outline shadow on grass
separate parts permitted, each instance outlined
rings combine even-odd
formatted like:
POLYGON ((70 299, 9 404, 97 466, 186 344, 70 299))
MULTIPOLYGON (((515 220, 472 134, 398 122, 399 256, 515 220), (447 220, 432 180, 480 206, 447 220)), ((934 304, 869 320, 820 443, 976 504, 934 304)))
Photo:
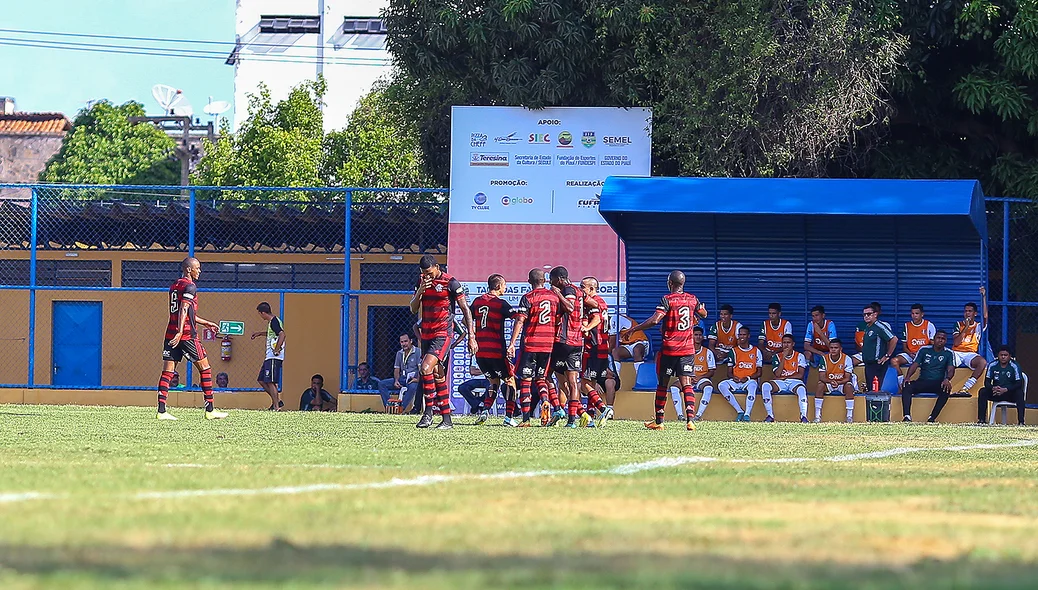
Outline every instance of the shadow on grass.
POLYGON ((266 547, 241 548, 221 546, 197 548, 96 546, 82 548, 40 547, 0 545, 0 571, 15 572, 42 584, 146 587, 151 585, 312 587, 387 586, 414 588, 623 588, 822 589, 953 588, 1016 589, 1033 588, 1038 576, 1038 564, 1001 561, 981 558, 950 561, 925 561, 902 567, 854 566, 786 560, 781 562, 741 560, 710 556, 673 556, 657 554, 606 555, 598 553, 557 553, 551 556, 494 556, 482 554, 426 553, 348 545, 295 545, 277 539, 266 547))

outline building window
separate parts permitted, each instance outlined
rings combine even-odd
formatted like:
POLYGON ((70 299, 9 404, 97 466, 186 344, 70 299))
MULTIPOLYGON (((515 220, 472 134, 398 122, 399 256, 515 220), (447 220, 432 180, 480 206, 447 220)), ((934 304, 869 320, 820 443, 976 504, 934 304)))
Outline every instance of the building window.
POLYGON ((259 24, 260 33, 271 34, 299 34, 320 33, 320 26, 321 20, 320 16, 278 15, 262 15, 259 24))
POLYGON ((417 280, 415 267, 411 264, 377 263, 360 263, 360 289, 368 290, 413 291, 416 286, 417 280))
MULTIPOLYGON (((206 263, 198 285, 203 289, 251 289, 273 291, 284 289, 304 289, 341 291, 343 284, 343 266, 339 264, 314 264, 206 263)), ((180 276, 180 263, 175 261, 124 261, 122 265, 123 287, 166 288, 180 276)))
POLYGON ((342 25, 329 41, 336 49, 363 49, 384 50, 386 46, 386 35, 388 31, 384 19, 377 17, 346 17, 342 25))
POLYGON ((108 260, 37 260, 37 284, 44 286, 104 287, 112 287, 112 262, 108 260))

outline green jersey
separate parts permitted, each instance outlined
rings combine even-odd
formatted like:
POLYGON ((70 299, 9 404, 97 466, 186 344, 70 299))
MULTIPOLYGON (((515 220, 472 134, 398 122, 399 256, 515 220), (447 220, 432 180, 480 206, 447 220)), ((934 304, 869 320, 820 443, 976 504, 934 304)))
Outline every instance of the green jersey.
POLYGON ((920 349, 915 359, 915 363, 919 366, 919 379, 923 380, 942 381, 947 378, 948 368, 954 366, 954 356, 950 350, 946 348, 938 352, 933 346, 927 346, 920 349))
POLYGON ((996 362, 988 366, 987 375, 988 385, 992 387, 1003 387, 1008 388, 1022 380, 1022 373, 1019 366, 1016 361, 1011 360, 1007 366, 1003 367, 1000 363, 996 362))
POLYGON ((872 362, 876 362, 880 358, 886 355, 888 342, 895 337, 887 324, 881 321, 876 321, 870 326, 866 326, 863 337, 862 354, 862 360, 867 363, 872 362))

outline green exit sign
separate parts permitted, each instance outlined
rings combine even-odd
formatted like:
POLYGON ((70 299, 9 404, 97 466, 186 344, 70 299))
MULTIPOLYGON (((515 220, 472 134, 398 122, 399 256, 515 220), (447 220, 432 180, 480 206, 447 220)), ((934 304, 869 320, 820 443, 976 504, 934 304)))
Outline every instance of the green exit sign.
POLYGON ((219 321, 219 333, 226 335, 244 335, 245 329, 244 322, 234 321, 219 321))

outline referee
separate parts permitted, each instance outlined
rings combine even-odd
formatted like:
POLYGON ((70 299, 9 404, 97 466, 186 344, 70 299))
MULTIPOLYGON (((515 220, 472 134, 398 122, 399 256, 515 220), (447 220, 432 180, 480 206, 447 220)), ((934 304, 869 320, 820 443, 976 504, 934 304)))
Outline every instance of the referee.
POLYGON ((865 324, 862 352, 862 359, 865 369, 865 389, 871 389, 874 379, 878 379, 881 387, 898 340, 884 322, 878 321, 878 310, 871 303, 863 309, 863 316, 865 324))

